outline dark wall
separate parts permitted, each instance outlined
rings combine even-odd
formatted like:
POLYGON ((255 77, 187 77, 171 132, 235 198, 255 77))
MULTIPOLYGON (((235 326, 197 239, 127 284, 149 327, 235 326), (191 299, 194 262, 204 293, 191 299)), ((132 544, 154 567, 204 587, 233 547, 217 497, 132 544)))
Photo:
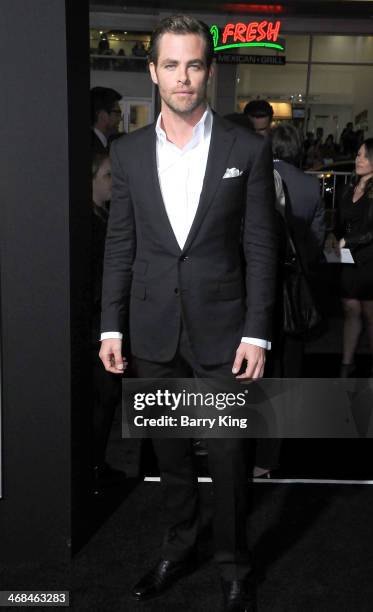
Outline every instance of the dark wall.
MULTIPOLYGON (((77 404, 76 390, 72 392, 70 329, 79 319, 85 300, 82 292, 74 299, 74 287, 79 286, 76 277, 70 294, 70 269, 79 250, 75 245, 79 242, 78 229, 71 236, 73 258, 70 262, 69 214, 71 209, 73 227, 83 226, 88 216, 88 131, 83 113, 88 112, 88 8, 85 2, 79 2, 79 16, 72 3, 59 0, 2 0, 0 25, 1 89, 1 217, 2 355, 3 497, 0 501, 0 562, 6 564, 51 558, 58 560, 69 558, 70 514, 70 412, 77 404), (79 157, 80 167, 71 170, 79 157), (69 162, 69 148, 74 154, 69 162)), ((83 264, 78 265, 79 274, 84 274, 83 264)), ((84 335, 77 342, 84 347, 84 335)), ((84 245, 84 231, 80 239, 84 245)), ((84 395, 84 380, 81 391, 84 395)))
POLYGON ((70 0, 67 4, 67 77, 69 110, 69 139, 70 211, 70 297, 71 373, 71 428, 72 460, 71 481, 72 503, 72 530, 73 552, 81 535, 82 525, 86 524, 86 512, 90 512, 91 497, 89 493, 92 489, 92 472, 90 468, 91 378, 91 320, 90 309, 91 299, 90 264, 91 242, 91 162, 90 147, 91 143, 89 90, 90 86, 89 55, 89 2, 70 0))

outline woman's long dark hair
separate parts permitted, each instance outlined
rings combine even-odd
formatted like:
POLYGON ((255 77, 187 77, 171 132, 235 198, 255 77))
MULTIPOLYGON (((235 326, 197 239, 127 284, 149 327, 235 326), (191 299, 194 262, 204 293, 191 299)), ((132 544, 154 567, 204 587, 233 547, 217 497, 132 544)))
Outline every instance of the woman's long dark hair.
MULTIPOLYGON (((369 138, 365 140, 364 140, 360 146, 359 148, 360 150, 360 147, 365 146, 366 152, 368 159, 373 166, 373 138, 369 138)), ((364 193, 365 194, 366 194, 371 198, 373 198, 373 177, 371 177, 367 182, 365 186, 364 193)), ((356 185, 359 179, 357 175, 355 183, 356 185)))
MULTIPOLYGON (((372 165, 373 163, 373 138, 366 138, 361 144, 359 148, 365 146, 367 157, 372 165)), ((367 194, 369 198, 373 198, 373 176, 366 183, 364 190, 364 195, 367 194)), ((351 178, 350 187, 355 188, 361 178, 354 172, 351 178)))

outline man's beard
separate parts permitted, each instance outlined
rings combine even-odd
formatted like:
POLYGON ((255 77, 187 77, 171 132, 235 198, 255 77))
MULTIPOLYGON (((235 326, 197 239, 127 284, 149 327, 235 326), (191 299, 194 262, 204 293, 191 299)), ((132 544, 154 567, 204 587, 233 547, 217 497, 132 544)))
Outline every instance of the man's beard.
POLYGON ((206 95, 204 91, 195 98, 190 99, 188 104, 183 103, 177 104, 177 101, 173 99, 173 96, 167 96, 166 98, 162 98, 162 100, 168 107, 171 110, 176 114, 181 115, 189 115, 193 113, 197 108, 206 103, 206 95))

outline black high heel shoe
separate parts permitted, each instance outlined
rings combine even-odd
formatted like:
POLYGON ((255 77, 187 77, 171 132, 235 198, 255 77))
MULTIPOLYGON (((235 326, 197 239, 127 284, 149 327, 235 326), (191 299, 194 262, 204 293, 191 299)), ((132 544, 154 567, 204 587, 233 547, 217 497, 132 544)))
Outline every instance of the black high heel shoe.
POLYGON ((344 364, 342 363, 340 367, 339 377, 342 378, 346 378, 350 377, 355 373, 356 367, 354 363, 348 364, 344 364))

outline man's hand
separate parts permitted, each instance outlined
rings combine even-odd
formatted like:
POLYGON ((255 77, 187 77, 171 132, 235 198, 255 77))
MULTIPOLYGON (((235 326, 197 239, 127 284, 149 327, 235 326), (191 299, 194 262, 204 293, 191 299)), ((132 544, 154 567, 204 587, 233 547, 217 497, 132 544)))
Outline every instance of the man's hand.
POLYGON ((127 362, 125 358, 122 357, 122 340, 115 338, 111 338, 102 340, 100 349, 99 356, 106 370, 111 373, 116 374, 121 374, 127 366, 127 362))
POLYGON ((247 343, 241 343, 236 352, 236 357, 233 365, 232 372, 234 374, 238 374, 245 359, 247 363, 245 373, 235 377, 238 379, 255 379, 260 378, 263 376, 265 361, 265 349, 255 345, 247 343))

